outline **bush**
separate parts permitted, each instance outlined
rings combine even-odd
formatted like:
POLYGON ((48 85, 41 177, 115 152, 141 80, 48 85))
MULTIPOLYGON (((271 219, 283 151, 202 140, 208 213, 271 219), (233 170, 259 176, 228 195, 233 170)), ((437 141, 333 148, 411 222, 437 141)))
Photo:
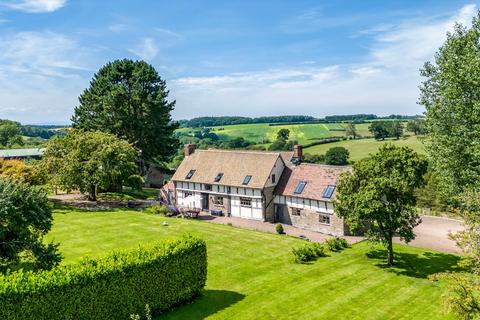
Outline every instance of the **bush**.
POLYGON ((325 155, 321 154, 311 154, 305 153, 303 156, 303 161, 307 163, 323 163, 325 160, 325 155))
POLYGON ((20 265, 31 268, 50 268, 58 264, 61 260, 61 256, 57 249, 58 245, 53 243, 47 244, 44 237, 51 229, 53 219, 51 206, 46 193, 42 188, 30 185, 26 183, 0 178, 0 270, 5 270, 9 268, 16 268, 20 265))
POLYGON ((349 151, 346 148, 342 147, 333 147, 328 150, 327 151, 325 155, 325 163, 331 165, 344 165, 348 164, 349 155, 349 151))
POLYGON ((326 256, 325 255, 324 248, 321 244, 317 243, 310 243, 302 246, 298 248, 293 248, 292 250, 294 257, 294 261, 297 263, 305 263, 316 260, 317 258, 326 256))
POLYGON ((190 237, 186 237, 182 239, 168 241, 149 247, 144 247, 129 251, 117 252, 98 260, 86 259, 78 264, 58 267, 48 271, 42 271, 37 273, 20 271, 0 276, 0 319, 128 319, 130 314, 142 314, 147 303, 155 315, 174 306, 189 301, 199 294, 206 282, 207 268, 207 260, 206 245, 204 241, 190 237))
POLYGON ((349 246, 347 241, 343 238, 339 238, 337 237, 335 238, 331 238, 326 240, 325 244, 328 250, 334 252, 340 251, 349 246))
POLYGON ((282 234, 284 233, 284 229, 282 225, 283 224, 277 223, 275 226, 276 231, 278 234, 282 234))
POLYGON ((147 207, 144 211, 151 214, 161 215, 164 216, 169 217, 174 215, 167 206, 163 205, 154 205, 147 207))

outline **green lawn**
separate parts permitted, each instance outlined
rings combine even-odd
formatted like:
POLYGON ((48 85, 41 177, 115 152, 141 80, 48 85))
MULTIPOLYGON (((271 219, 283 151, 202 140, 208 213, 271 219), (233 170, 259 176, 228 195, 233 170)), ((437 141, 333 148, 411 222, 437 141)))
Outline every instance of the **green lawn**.
POLYGON ((443 313, 441 295, 444 289, 442 283, 426 280, 428 274, 453 269, 459 257, 426 250, 397 245, 397 268, 386 269, 383 262, 385 251, 380 247, 373 247, 365 242, 355 245, 341 253, 333 253, 309 265, 299 265, 292 262, 291 248, 302 244, 303 240, 198 221, 159 217, 135 211, 83 212, 56 209, 54 217, 54 226, 48 238, 62 243, 60 248, 65 258, 64 263, 71 263, 87 255, 94 257, 103 255, 117 248, 135 247, 140 243, 148 243, 170 237, 190 233, 205 239, 207 243, 209 264, 207 285, 204 294, 192 303, 178 308, 159 319, 384 319, 452 319, 443 313), (166 219, 170 226, 161 226, 166 219))
POLYGON ((421 140, 422 139, 415 136, 411 136, 406 138, 400 138, 399 140, 389 139, 382 141, 378 141, 372 138, 355 140, 348 140, 325 144, 315 146, 304 149, 304 153, 315 154, 324 154, 329 149, 333 147, 342 146, 349 150, 350 154, 350 160, 357 161, 368 156, 370 153, 375 153, 382 144, 389 142, 399 146, 407 146, 413 149, 420 154, 424 154, 425 150, 421 140))

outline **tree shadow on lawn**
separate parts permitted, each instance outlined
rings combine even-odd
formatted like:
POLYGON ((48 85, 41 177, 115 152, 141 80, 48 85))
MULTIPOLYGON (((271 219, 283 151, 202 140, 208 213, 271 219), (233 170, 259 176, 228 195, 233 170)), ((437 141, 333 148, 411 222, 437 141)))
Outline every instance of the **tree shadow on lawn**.
POLYGON ((366 254, 367 257, 373 259, 382 260, 375 264, 375 265, 381 268, 397 274, 398 275, 404 275, 417 278, 426 278, 432 274, 450 271, 455 272, 462 271, 463 269, 457 265, 461 258, 461 257, 451 254, 431 252, 424 252, 423 254, 419 254, 400 252, 394 252, 394 266, 390 268, 386 262, 387 254, 387 249, 376 249, 366 254))
POLYGON ((165 319, 187 319, 192 320, 203 319, 220 311, 238 302, 246 296, 236 292, 224 290, 204 290, 201 295, 189 304, 178 307, 166 313, 155 318, 156 320, 165 319))

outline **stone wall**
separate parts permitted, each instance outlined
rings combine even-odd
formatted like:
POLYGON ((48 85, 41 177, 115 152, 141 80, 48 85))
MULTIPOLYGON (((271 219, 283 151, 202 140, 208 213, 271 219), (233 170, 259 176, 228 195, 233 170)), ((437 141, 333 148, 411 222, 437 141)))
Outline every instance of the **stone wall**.
POLYGON ((276 217, 279 222, 313 231, 340 236, 344 235, 348 232, 343 220, 334 214, 329 214, 330 218, 330 224, 325 224, 320 222, 320 217, 321 213, 307 209, 300 209, 300 215, 295 215, 291 212, 294 208, 283 205, 276 205, 276 217))

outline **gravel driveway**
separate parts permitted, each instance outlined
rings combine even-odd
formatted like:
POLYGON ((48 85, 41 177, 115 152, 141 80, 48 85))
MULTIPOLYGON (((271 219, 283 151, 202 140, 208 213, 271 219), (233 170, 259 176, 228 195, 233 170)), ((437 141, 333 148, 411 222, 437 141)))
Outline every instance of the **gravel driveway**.
MULTIPOLYGON (((461 253, 461 250, 456 246, 455 242, 449 239, 448 235, 450 232, 454 233, 463 229, 463 223, 458 220, 448 218, 428 216, 422 216, 422 223, 413 230, 416 235, 416 239, 408 244, 412 246, 426 248, 451 253, 461 253)), ((394 242, 401 243, 399 238, 396 238, 394 242)))

